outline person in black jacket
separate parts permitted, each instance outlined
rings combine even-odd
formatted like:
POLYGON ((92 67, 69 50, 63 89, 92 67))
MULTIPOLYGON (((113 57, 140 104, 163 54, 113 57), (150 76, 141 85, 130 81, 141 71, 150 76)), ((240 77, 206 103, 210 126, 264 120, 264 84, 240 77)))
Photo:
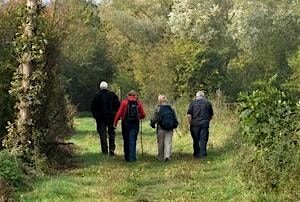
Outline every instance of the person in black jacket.
POLYGON ((107 154, 114 155, 115 145, 115 128, 113 127, 113 123, 114 117, 119 108, 120 104, 120 102, 118 97, 114 92, 107 90, 108 86, 107 82, 103 81, 101 81, 100 86, 100 90, 95 96, 93 100, 92 99, 91 110, 92 114, 96 121, 97 125, 97 130, 99 134, 100 138, 101 150, 103 154, 107 154), (109 148, 107 145, 107 133, 108 131, 109 143, 109 148))
POLYGON ((193 154, 195 158, 205 158, 207 155, 207 148, 206 150, 208 140, 209 138, 209 123, 213 116, 213 111, 211 103, 206 99, 203 91, 198 91, 196 94, 196 98, 190 103, 187 114, 189 123, 190 123, 190 129, 191 135, 193 139, 193 144, 194 154, 193 154))

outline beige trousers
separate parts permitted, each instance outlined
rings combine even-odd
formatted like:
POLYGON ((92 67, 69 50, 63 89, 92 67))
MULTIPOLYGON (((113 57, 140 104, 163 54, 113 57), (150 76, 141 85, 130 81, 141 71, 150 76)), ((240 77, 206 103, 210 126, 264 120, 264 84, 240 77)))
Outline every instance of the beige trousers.
POLYGON ((166 158, 170 159, 171 155, 172 147, 172 142, 173 130, 171 131, 167 131, 162 129, 158 129, 157 134, 158 153, 158 160, 162 161, 163 160, 168 159, 166 158))

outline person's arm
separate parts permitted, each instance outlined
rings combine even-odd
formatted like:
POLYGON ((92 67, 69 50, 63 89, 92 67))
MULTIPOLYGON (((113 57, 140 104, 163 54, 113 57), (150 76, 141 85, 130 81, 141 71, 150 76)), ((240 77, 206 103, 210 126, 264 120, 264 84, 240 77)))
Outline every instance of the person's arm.
POLYGON ((187 114, 187 118, 190 125, 191 124, 192 118, 193 117, 189 114, 187 114))
POLYGON ((187 118, 190 125, 192 120, 193 107, 192 103, 190 103, 187 113, 187 118))
POLYGON ((150 120, 150 126, 153 128, 155 128, 155 125, 158 121, 158 116, 159 106, 157 106, 154 111, 152 118, 150 120))
POLYGON ((117 112, 120 107, 120 102, 118 96, 114 93, 113 92, 112 103, 112 110, 115 114, 117 112))
POLYGON ((118 122, 120 118, 121 118, 124 113, 124 111, 126 107, 126 102, 123 100, 121 103, 121 104, 114 118, 114 121, 113 126, 116 128, 118 122))

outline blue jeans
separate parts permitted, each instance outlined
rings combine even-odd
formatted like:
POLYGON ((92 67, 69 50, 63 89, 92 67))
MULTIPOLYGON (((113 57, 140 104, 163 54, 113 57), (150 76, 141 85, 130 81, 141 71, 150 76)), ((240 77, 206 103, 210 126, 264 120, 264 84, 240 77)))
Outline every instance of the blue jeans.
POLYGON ((207 156, 207 144, 209 137, 209 128, 207 127, 195 126, 191 126, 190 130, 193 140, 193 142, 194 156, 198 158, 198 157, 203 158, 207 156))
POLYGON ((124 146, 124 154, 125 160, 130 162, 138 160, 136 158, 136 143, 139 130, 139 121, 126 121, 126 120, 122 122, 122 131, 124 146))

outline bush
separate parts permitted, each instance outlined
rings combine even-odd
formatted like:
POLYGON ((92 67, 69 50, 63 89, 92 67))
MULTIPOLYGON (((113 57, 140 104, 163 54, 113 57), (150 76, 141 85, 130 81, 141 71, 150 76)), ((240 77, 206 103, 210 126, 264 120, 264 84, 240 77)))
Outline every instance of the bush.
POLYGON ((0 200, 1 202, 5 202, 14 201, 13 198, 13 192, 12 194, 13 190, 12 188, 3 178, 2 180, 0 176, 0 200))
POLYGON ((23 174, 22 170, 20 166, 20 162, 14 157, 4 150, 0 152, 0 163, 1 161, 0 168, 0 180, 1 178, 7 182, 11 185, 15 187, 17 187, 21 185, 22 184, 23 174))
POLYGON ((296 134, 299 129, 299 122, 300 118, 299 109, 296 103, 290 98, 286 92, 275 86, 275 82, 276 78, 274 76, 270 81, 259 86, 261 88, 249 94, 241 95, 239 99, 240 103, 240 127, 243 138, 244 148, 241 157, 241 163, 240 167, 243 171, 244 175, 244 179, 260 187, 265 191, 269 191, 280 188, 292 177, 297 177, 296 171, 298 166, 297 157, 299 154, 299 135, 296 134))

